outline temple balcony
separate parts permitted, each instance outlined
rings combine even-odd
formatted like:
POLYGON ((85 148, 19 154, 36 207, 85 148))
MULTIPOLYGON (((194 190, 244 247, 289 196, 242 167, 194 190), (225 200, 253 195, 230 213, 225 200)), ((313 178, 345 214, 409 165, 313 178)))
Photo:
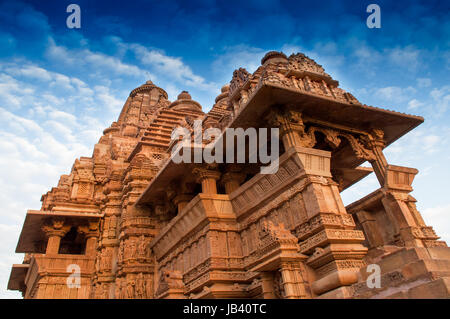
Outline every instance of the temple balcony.
POLYGON ((54 255, 35 254, 31 258, 27 273, 24 279, 26 290, 25 298, 52 299, 52 298, 73 299, 80 299, 89 298, 90 287, 89 283, 94 271, 95 256, 73 255, 54 255), (67 285, 68 283, 77 284, 69 276, 79 271, 79 287, 67 285))
POLYGON ((99 234, 98 230, 99 219, 104 215, 96 213, 35 211, 30 209, 27 213, 17 247, 15 252, 27 254, 23 264, 14 265, 8 285, 8 289, 21 290, 25 298, 89 298, 90 279, 95 270, 94 264, 95 260, 95 251, 99 234), (73 276, 78 277, 78 273, 80 280, 78 288, 69 288, 68 281, 73 276))

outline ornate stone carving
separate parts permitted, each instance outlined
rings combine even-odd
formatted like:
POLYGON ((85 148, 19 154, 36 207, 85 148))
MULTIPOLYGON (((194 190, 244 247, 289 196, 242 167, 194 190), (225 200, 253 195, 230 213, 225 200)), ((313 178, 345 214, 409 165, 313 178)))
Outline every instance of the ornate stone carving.
POLYGON ((434 292, 445 298, 442 277, 448 257, 446 246, 423 220, 410 193, 416 170, 388 164, 383 154, 383 148, 420 122, 420 118, 361 105, 352 94, 341 89, 321 65, 301 53, 288 56, 280 52, 269 52, 253 74, 241 68, 235 71, 230 83, 223 86, 211 110, 206 115, 186 90, 180 93, 175 102, 170 102, 166 92, 149 81, 131 91, 116 122, 106 129, 96 145, 91 157, 81 157, 75 161, 70 174, 62 175, 57 186, 42 196, 42 209, 28 213, 18 247, 19 251, 28 253, 24 261, 29 272, 22 278, 11 277, 12 284, 24 291, 26 298, 192 298, 253 298, 257 297, 300 298, 344 296, 376 296, 361 287, 366 263, 384 263, 382 282, 389 289, 395 285, 414 292, 413 283, 440 285, 434 292), (196 120, 202 121, 204 128, 217 127, 279 127, 283 146, 277 171, 272 174, 257 174, 260 163, 234 164, 175 163, 169 159, 174 142, 171 138, 172 130, 179 125, 192 131, 196 120), (370 162, 382 188, 345 208, 339 192, 368 173, 356 167, 365 161, 370 162), (60 272, 73 264, 80 265, 82 289, 69 291, 60 272), (59 249, 61 240, 78 248, 70 251, 59 249))

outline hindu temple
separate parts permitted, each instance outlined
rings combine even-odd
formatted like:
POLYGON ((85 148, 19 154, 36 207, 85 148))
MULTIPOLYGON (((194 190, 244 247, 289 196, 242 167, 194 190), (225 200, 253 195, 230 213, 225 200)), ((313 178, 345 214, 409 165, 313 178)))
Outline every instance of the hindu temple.
MULTIPOLYGON (((386 147, 422 123, 424 118, 363 104, 345 90, 315 61, 300 53, 289 55, 273 51, 265 55, 256 71, 252 73, 243 68, 234 71, 231 81, 223 86, 210 111, 205 113, 202 106, 186 91, 181 92, 175 101, 169 101, 166 91, 149 81, 131 91, 117 120, 104 130, 90 157, 76 158, 69 174, 61 175, 58 184, 42 196, 40 210, 27 210, 15 253, 25 253, 23 263, 12 266, 8 289, 21 291, 24 298, 125 299, 202 298, 450 298, 450 249, 423 220, 411 191, 418 169, 391 164, 382 152, 386 147), (170 158, 176 141, 172 139, 172 131, 180 126, 192 132, 196 121, 201 121, 203 129, 214 127, 223 131, 229 128, 279 128, 280 153, 278 171, 263 175, 260 170, 262 163, 176 163, 170 158), (346 207, 340 193, 370 174, 375 174, 380 187, 346 207), (368 285, 370 264, 379 270, 379 286, 368 285)), ((211 142, 204 140, 201 148, 211 142)))

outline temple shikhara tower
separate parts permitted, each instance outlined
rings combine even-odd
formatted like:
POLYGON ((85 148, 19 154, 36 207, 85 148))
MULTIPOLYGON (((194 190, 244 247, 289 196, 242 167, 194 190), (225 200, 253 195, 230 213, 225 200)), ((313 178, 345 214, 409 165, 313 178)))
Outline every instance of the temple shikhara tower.
POLYGON ((104 130, 90 157, 76 159, 69 174, 60 176, 59 184, 43 195, 41 209, 27 212, 16 250, 25 254, 23 264, 13 264, 8 288, 21 291, 25 298, 138 298, 449 298, 450 294, 450 249, 423 220, 411 192, 417 169, 390 164, 383 154, 383 149, 423 122, 423 118, 362 104, 350 93, 345 91, 314 61, 301 53, 288 56, 279 52, 268 52, 253 75, 242 68, 235 70, 230 83, 223 86, 211 110, 206 114, 186 90, 180 93, 176 101, 169 101, 167 93, 150 81, 131 91, 116 122, 104 130), (184 127, 193 133, 195 120, 201 120, 204 128, 279 128, 280 146, 279 169, 272 174, 260 174, 261 163, 175 163, 171 158, 171 151, 177 141, 170 138, 175 127, 184 127), (380 187, 352 204, 344 206, 340 193, 371 173, 376 174, 380 187), (379 267, 379 288, 367 283, 379 267))

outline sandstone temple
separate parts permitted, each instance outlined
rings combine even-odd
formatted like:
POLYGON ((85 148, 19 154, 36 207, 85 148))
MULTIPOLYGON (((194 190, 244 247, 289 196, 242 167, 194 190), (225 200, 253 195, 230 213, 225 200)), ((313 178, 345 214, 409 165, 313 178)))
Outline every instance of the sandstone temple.
POLYGON ((423 220, 411 192, 417 169, 390 164, 383 154, 383 149, 423 122, 423 118, 362 104, 313 60, 300 53, 288 57, 280 52, 268 52, 254 74, 242 68, 235 70, 229 84, 225 84, 208 114, 185 90, 171 103, 165 91, 150 81, 132 90, 117 120, 104 130, 90 157, 76 159, 69 175, 61 175, 58 185, 43 195, 41 209, 27 211, 15 253, 25 253, 23 263, 12 265, 8 289, 21 291, 24 298, 95 298, 99 299, 198 298, 450 298, 450 249, 423 220), (176 141, 170 138, 175 127, 185 127, 192 133, 194 121, 202 120, 202 128, 279 128, 279 170, 272 174, 260 174, 261 163, 175 163, 170 156, 176 141), (373 172, 381 186, 354 203, 344 206, 340 193, 373 172), (367 266, 379 266, 379 286, 368 285, 368 278, 373 274, 367 266))

